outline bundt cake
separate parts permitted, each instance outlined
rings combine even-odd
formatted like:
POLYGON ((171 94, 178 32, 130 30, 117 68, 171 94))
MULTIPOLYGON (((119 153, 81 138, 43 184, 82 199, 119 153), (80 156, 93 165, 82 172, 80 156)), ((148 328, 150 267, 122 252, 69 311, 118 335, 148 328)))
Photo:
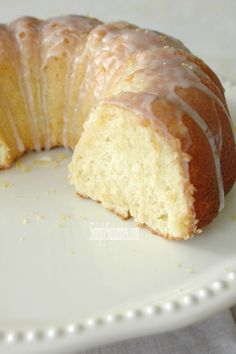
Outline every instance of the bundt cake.
POLYGON ((70 180, 79 195, 101 202, 104 206, 124 218, 133 217, 137 224, 145 226, 155 233, 167 238, 187 239, 211 221, 223 207, 225 194, 230 190, 236 180, 236 152, 230 117, 220 80, 204 62, 192 54, 180 41, 158 32, 142 29, 124 22, 105 24, 96 19, 79 16, 65 16, 44 21, 28 17, 21 18, 7 25, 0 25, 0 168, 8 168, 16 158, 29 150, 48 149, 59 145, 74 149, 70 170, 70 180))

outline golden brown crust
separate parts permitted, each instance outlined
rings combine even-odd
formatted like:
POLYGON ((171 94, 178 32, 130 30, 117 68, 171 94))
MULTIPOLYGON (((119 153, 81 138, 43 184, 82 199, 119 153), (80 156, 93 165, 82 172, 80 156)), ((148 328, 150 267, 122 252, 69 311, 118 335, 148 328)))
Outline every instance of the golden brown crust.
MULTIPOLYGON (((224 190, 226 195, 229 192, 233 185, 236 179, 236 156, 235 143, 231 124, 226 113, 227 111, 229 115, 229 112, 224 94, 224 89, 220 80, 216 74, 200 59, 192 55, 187 55, 188 60, 193 62, 199 66, 199 68, 210 78, 209 82, 206 78, 201 80, 221 101, 225 107, 226 111, 216 102, 215 108, 217 112, 204 112, 204 119, 211 118, 213 125, 216 119, 215 115, 219 116, 222 133, 222 143, 220 159, 221 163, 221 169, 224 185, 224 190)), ((205 106, 200 103, 198 107, 205 106)))
MULTIPOLYGON (((198 227, 202 228, 205 225, 209 224, 216 216, 219 210, 219 188, 217 180, 214 159, 208 141, 193 120, 185 113, 184 122, 188 129, 192 142, 188 152, 192 158, 189 165, 190 179, 196 190, 194 194, 195 201, 194 206, 198 223, 198 227)), ((212 99, 205 93, 196 88, 183 89, 177 88, 178 95, 186 102, 205 120, 213 135, 220 134, 218 123, 220 126, 222 137, 222 145, 220 151, 220 160, 224 189, 226 195, 232 187, 236 179, 236 155, 235 144, 230 122, 226 113, 228 110, 221 84, 218 83, 218 91, 211 80, 201 79, 202 83, 220 99, 226 109, 226 112, 221 105, 212 99)), ((215 83, 217 83, 215 75, 214 77, 215 83)))
POLYGON ((78 196, 83 199, 91 199, 89 197, 82 194, 78 192, 76 192, 77 196, 78 196))
POLYGON ((231 125, 224 112, 223 112, 221 107, 217 106, 217 110, 218 110, 221 121, 222 135, 222 147, 220 159, 221 161, 221 168, 225 194, 229 192, 233 186, 236 180, 236 156, 235 143, 232 128, 231 130, 231 125))
POLYGON ((185 115, 183 119, 191 137, 192 143, 188 151, 191 156, 191 159, 189 163, 189 171, 191 184, 194 186, 194 209, 198 222, 197 226, 200 228, 212 221, 218 213, 219 207, 219 195, 218 184, 216 176, 214 160, 212 156, 212 152, 208 141, 197 124, 192 119, 185 115))

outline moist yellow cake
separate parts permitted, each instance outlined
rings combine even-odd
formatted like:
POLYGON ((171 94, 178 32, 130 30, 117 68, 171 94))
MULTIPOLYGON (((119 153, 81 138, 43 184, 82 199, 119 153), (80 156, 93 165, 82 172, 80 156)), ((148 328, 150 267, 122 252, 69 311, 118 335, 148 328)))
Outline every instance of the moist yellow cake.
POLYGON ((56 146, 75 148, 70 166, 70 180, 79 195, 99 201, 108 209, 125 218, 133 217, 136 223, 147 227, 153 232, 167 238, 186 239, 199 232, 202 227, 212 221, 224 204, 224 197, 234 184, 236 177, 236 153, 230 118, 224 95, 224 90, 218 78, 206 64, 194 55, 179 41, 169 36, 122 22, 103 24, 98 20, 81 16, 66 16, 43 21, 35 18, 23 17, 7 25, 0 25, 0 168, 8 168, 16 158, 29 150, 49 149, 56 146))

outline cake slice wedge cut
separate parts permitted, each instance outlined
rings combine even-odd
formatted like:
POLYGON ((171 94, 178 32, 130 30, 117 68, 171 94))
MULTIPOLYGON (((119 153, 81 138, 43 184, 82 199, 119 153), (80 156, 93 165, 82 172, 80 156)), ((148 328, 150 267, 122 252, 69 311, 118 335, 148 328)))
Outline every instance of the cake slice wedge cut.
POLYGON ((191 156, 182 151, 180 141, 171 134, 159 122, 154 130, 150 117, 140 116, 135 111, 119 105, 114 102, 104 101, 92 112, 84 127, 84 131, 75 149, 70 167, 70 180, 79 195, 98 201, 106 208, 114 212, 125 219, 133 217, 135 222, 139 225, 145 226, 153 232, 166 238, 179 239, 189 239, 192 234, 197 232, 197 221, 194 209, 193 187, 190 181, 187 167, 191 156))

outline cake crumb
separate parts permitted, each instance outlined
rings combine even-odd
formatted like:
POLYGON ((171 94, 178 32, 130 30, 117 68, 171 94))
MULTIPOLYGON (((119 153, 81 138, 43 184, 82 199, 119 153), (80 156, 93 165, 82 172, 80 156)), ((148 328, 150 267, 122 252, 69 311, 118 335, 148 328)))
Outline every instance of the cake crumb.
POLYGON ((25 225, 29 223, 29 220, 27 218, 23 218, 22 220, 22 224, 25 225))
POLYGON ((55 158, 53 158, 49 156, 46 155, 39 158, 35 160, 34 160, 33 164, 36 165, 48 165, 54 168, 56 168, 60 166, 60 162, 66 159, 67 159, 67 157, 65 153, 63 152, 56 154, 55 158))
POLYGON ((29 211, 31 212, 26 212, 23 214, 23 218, 22 222, 23 224, 27 224, 29 221, 34 219, 35 220, 40 221, 44 220, 44 217, 40 214, 35 212, 29 211))
POLYGON ((8 180, 6 180, 1 183, 2 187, 2 188, 6 190, 7 189, 11 189, 13 187, 13 183, 12 185, 8 180))
POLYGON ((35 160, 34 160, 33 164, 36 165, 47 165, 52 162, 52 158, 49 156, 43 156, 39 158, 35 160))
POLYGON ((52 161, 52 160, 51 156, 50 156, 44 155, 46 156, 42 156, 35 160, 34 159, 35 164, 47 163, 52 161))
POLYGON ((64 213, 61 213, 60 216, 60 220, 58 224, 57 223, 57 227, 65 227, 67 222, 70 220, 71 220, 71 216, 64 213))
POLYGON ((232 216, 232 221, 235 222, 236 222, 236 214, 232 216))
POLYGON ((55 169, 59 167, 60 167, 60 162, 56 160, 53 160, 50 165, 52 167, 55 169))
POLYGON ((64 214, 66 213, 61 213, 60 218, 61 221, 64 222, 68 222, 71 218, 71 216, 69 215, 64 214))
POLYGON ((30 172, 32 170, 32 166, 27 164, 25 164, 19 161, 18 160, 15 164, 15 166, 23 172, 26 173, 30 172))
POLYGON ((59 161, 57 162, 62 161, 66 159, 67 159, 67 157, 65 153, 63 152, 59 153, 56 155, 56 161, 59 161))
POLYGON ((196 273, 194 269, 191 267, 186 266, 179 262, 179 263, 176 264, 177 269, 178 268, 181 268, 189 273, 193 274, 196 273))
POLYGON ((42 161, 48 162, 52 161, 52 157, 45 155, 43 156, 42 156, 37 160, 42 161))
POLYGON ((44 165, 49 163, 46 161, 38 160, 34 160, 33 163, 35 165, 44 165))
POLYGON ((21 167, 21 171, 25 173, 29 173, 28 172, 32 171, 32 167, 33 166, 29 165, 22 164, 21 167))
POLYGON ((44 220, 44 217, 41 215, 35 215, 35 219, 38 221, 40 221, 44 220))

